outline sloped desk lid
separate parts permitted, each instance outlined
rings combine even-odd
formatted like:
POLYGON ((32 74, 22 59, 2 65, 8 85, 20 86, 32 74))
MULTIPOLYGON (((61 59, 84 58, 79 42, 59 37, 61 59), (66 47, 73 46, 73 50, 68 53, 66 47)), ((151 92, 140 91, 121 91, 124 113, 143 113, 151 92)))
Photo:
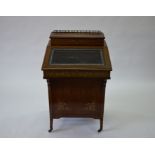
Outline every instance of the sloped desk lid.
POLYGON ((66 72, 69 71, 75 71, 79 70, 84 71, 102 71, 110 73, 112 69, 109 53, 108 48, 104 39, 105 39, 104 35, 103 33, 99 31, 87 32, 86 31, 82 32, 72 32, 62 31, 63 32, 57 31, 59 32, 55 31, 51 33, 49 42, 46 49, 43 63, 42 68, 43 71, 47 73, 48 72, 49 74, 49 71, 51 76, 55 73, 52 71, 58 71, 60 74, 60 71, 66 72), (53 45, 51 40, 55 38, 61 38, 61 37, 65 40, 72 38, 76 40, 76 38, 85 38, 89 43, 89 38, 91 41, 92 37, 95 41, 95 38, 100 38, 100 40, 102 40, 104 44, 99 46, 93 45, 93 44, 85 46, 79 45, 73 45, 67 46, 61 45, 61 41, 58 46, 53 45))

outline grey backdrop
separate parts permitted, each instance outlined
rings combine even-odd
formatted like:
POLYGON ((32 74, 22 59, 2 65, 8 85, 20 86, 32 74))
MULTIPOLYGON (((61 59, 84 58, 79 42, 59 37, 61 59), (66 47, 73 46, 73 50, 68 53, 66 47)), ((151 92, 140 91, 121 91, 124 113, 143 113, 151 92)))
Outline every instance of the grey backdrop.
POLYGON ((0 17, 0 137, 155 137, 155 73, 154 69, 155 61, 155 17, 0 17), (55 29, 68 29, 75 30, 84 29, 102 30, 105 34, 110 52, 113 69, 111 76, 111 80, 107 82, 105 106, 104 129, 102 133, 98 134, 96 130, 99 128, 99 124, 98 120, 90 119, 83 119, 65 118, 54 120, 54 133, 48 133, 47 131, 49 127, 48 108, 48 101, 46 81, 42 79, 41 67, 45 49, 50 32, 55 29))

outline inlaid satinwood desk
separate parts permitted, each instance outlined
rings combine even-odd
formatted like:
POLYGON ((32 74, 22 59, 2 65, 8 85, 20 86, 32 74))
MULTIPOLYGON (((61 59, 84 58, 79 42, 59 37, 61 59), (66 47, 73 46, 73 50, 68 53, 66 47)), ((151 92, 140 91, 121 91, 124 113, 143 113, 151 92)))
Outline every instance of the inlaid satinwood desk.
POLYGON ((108 48, 105 39, 104 34, 100 31, 64 31, 56 30, 51 33, 50 38, 46 50, 42 67, 43 73, 43 78, 47 79, 48 87, 49 104, 50 118, 50 128, 49 132, 51 132, 53 128, 53 119, 64 117, 85 117, 99 119, 100 123, 99 133, 103 127, 104 103, 106 82, 110 77, 110 73, 112 69, 110 59, 108 48))

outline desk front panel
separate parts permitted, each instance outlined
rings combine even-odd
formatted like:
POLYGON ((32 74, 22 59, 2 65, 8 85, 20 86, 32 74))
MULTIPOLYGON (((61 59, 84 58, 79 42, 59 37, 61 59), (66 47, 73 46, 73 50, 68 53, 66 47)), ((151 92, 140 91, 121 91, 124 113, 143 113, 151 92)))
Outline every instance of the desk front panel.
POLYGON ((51 109, 53 117, 53 118, 66 117, 87 117, 100 118, 103 112, 104 94, 104 89, 103 80, 99 79, 81 79, 83 78, 75 79, 77 78, 65 79, 60 78, 58 79, 52 79, 50 80, 51 94, 50 93, 51 99, 51 109))

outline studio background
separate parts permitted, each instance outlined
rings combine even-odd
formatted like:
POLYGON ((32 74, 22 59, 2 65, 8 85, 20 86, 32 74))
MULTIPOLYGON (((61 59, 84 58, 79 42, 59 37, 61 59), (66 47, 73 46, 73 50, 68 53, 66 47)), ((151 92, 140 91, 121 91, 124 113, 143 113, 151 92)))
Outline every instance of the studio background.
POLYGON ((155 17, 0 17, 0 137, 87 137, 155 137, 155 73, 154 69, 155 63, 155 17), (46 80, 43 80, 43 74, 41 70, 41 67, 45 50, 50 32, 55 29, 84 30, 100 30, 104 32, 110 53, 113 70, 111 73, 111 80, 108 80, 106 88, 104 124, 104 131, 98 134, 97 130, 99 126, 99 121, 94 119, 72 118, 65 118, 54 120, 54 131, 48 134, 49 124, 48 97, 46 80))

